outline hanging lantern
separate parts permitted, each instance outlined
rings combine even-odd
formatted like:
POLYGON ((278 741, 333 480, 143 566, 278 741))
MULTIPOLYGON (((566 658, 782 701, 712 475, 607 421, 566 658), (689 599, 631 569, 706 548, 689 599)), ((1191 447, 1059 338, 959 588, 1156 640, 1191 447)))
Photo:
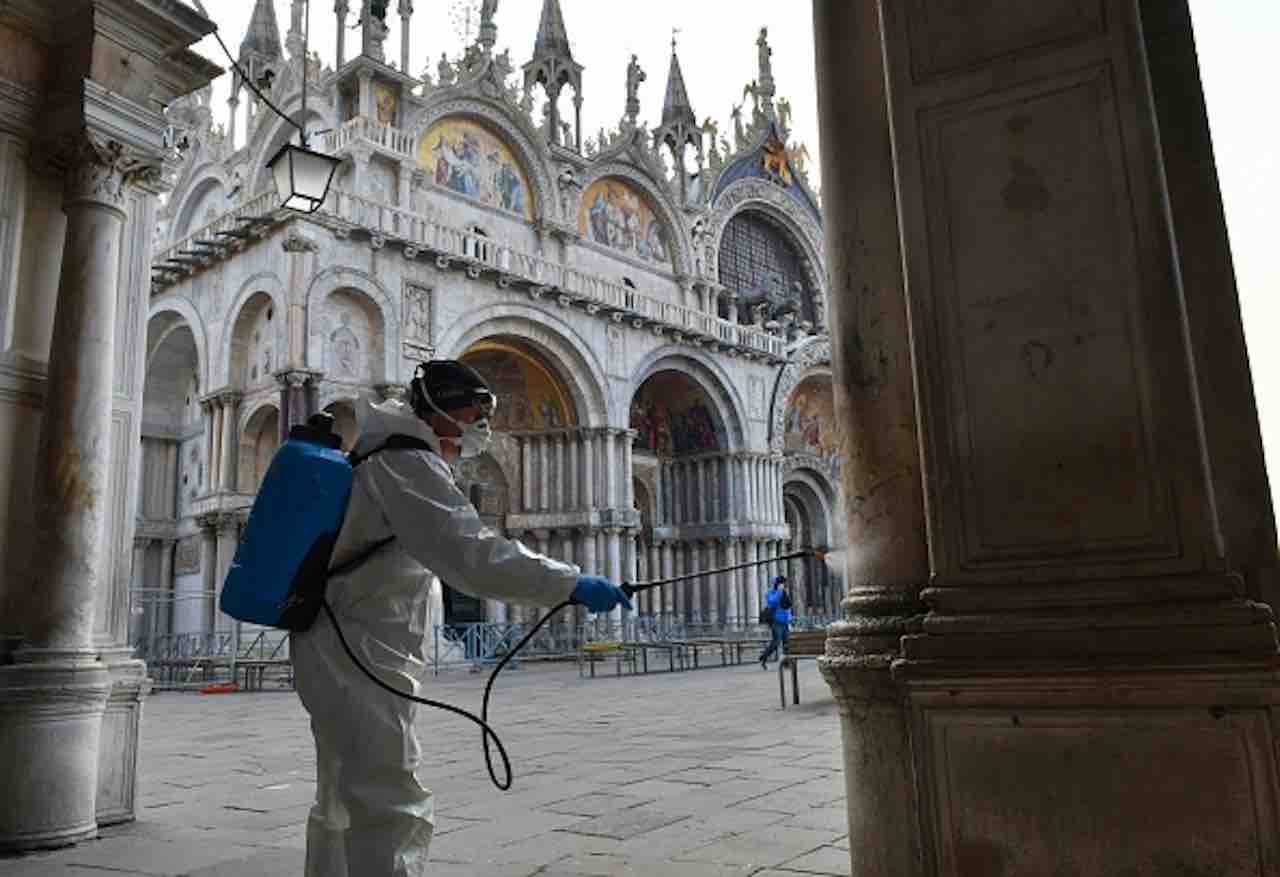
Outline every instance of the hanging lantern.
POLYGON ((323 206, 336 171, 341 162, 338 158, 287 142, 266 165, 272 173, 283 208, 304 213, 314 213, 323 206))

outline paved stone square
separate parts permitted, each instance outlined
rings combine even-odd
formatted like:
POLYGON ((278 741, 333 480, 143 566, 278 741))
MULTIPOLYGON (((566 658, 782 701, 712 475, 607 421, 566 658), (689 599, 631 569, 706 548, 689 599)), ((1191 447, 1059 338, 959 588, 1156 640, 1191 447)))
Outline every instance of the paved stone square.
MULTIPOLYGON (((802 705, 779 709, 776 671, 762 672, 759 665, 618 678, 581 679, 572 665, 530 665, 505 673, 495 689, 492 718, 510 753, 516 775, 511 792, 495 790, 485 773, 478 731, 462 719, 425 709, 419 725, 426 759, 422 775, 436 796, 437 832, 432 847, 433 873, 448 877, 580 877, 584 875, 633 875, 637 877, 770 877, 849 874, 838 713, 813 661, 801 666, 802 705)), ((280 877, 303 874, 304 823, 314 789, 314 756, 305 713, 292 691, 222 696, 160 693, 146 702, 139 770, 139 818, 136 824, 105 830, 101 839, 78 847, 21 858, 0 858, 0 875, 7 877, 88 877, 114 875, 217 877, 280 877)), ((485 676, 459 671, 440 676, 430 687, 429 695, 478 711, 485 676)))

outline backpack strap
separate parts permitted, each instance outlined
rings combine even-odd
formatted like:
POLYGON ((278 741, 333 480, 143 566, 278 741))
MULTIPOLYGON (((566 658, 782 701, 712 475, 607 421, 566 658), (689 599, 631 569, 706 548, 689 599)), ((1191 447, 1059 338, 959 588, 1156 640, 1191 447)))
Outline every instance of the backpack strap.
POLYGON ((431 445, 424 440, 404 434, 392 434, 381 444, 362 454, 356 454, 354 450, 348 454, 348 460, 352 468, 356 468, 372 457, 387 450, 419 450, 434 454, 435 452, 431 445))
MULTIPOLYGON (((417 450, 435 454, 434 450, 425 440, 402 434, 392 434, 384 442, 363 454, 357 454, 353 451, 348 454, 348 460, 353 469, 358 467, 372 457, 385 451, 398 450, 417 450)), ((383 548, 394 542, 396 537, 394 535, 374 543, 359 555, 336 567, 332 567, 328 572, 328 577, 346 574, 354 570, 383 548)))

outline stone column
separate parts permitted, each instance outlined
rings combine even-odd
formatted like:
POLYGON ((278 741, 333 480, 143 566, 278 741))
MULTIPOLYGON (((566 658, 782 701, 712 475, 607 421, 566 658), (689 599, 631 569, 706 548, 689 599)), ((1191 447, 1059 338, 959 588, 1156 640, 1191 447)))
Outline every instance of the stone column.
POLYGON ((601 437, 602 443, 602 486, 603 490, 602 507, 609 509, 617 509, 619 496, 618 485, 618 462, 615 455, 615 431, 607 428, 602 431, 601 437))
POLYGON ((700 459, 695 463, 697 472, 696 487, 698 493, 697 510, 697 519, 699 523, 707 523, 710 519, 709 480, 707 476, 708 460, 700 459))
POLYGON ((580 440, 578 431, 573 431, 565 434, 566 456, 566 488, 568 492, 568 510, 577 511, 583 508, 580 486, 580 477, 579 458, 580 440))
MULTIPOLYGON (((623 576, 622 537, 622 530, 615 527, 605 529, 606 574, 610 581, 617 583, 621 581, 623 576)), ((614 622, 621 622, 622 608, 617 608, 611 613, 611 617, 614 622)))
MULTIPOLYGON (((683 620, 689 620, 691 615, 688 597, 689 591, 688 582, 680 581, 673 585, 671 589, 673 604, 673 611, 676 617, 683 620)), ((673 569, 673 576, 678 577, 683 576, 687 571, 686 558, 686 547, 683 542, 675 541, 670 546, 673 569)))
POLYGON ((175 606, 174 597, 175 591, 173 569, 174 554, 177 544, 171 540, 166 540, 161 544, 159 577, 156 584, 157 588, 163 589, 163 596, 167 597, 169 601, 161 615, 161 633, 169 633, 173 631, 175 606))
POLYGON ((555 433, 550 437, 554 476, 553 493, 551 510, 557 512, 567 511, 571 506, 567 473, 566 460, 567 456, 564 433, 555 433))
POLYGON ((582 434, 582 477, 581 481, 583 498, 582 503, 583 509, 589 512, 595 508, 595 467, 596 453, 595 432, 591 430, 584 430, 582 434))
POLYGON ((531 512, 535 510, 534 487, 535 482, 534 465, 534 438, 530 435, 523 435, 518 437, 521 466, 521 507, 526 512, 531 512))
POLYGON ((636 438, 641 434, 632 429, 624 429, 618 435, 618 440, 622 442, 622 507, 628 511, 636 507, 635 462, 635 450, 636 438))
POLYGON ((234 392, 227 392, 219 395, 218 399, 222 413, 221 445, 220 465, 221 477, 220 486, 224 492, 237 492, 239 451, 238 428, 238 417, 241 394, 234 392))
MULTIPOLYGON (((725 610, 726 620, 732 624, 741 625, 742 621, 738 584, 740 580, 740 571, 732 571, 724 574, 725 602, 725 610)), ((738 539, 730 539, 725 542, 725 566, 731 566, 739 563, 738 539)))
POLYGON ((551 488, 550 467, 550 437, 546 435, 540 435, 534 438, 537 464, 537 508, 542 511, 550 511, 550 492, 551 488))
MULTIPOLYGON (((763 569, 757 565, 749 570, 746 585, 749 612, 752 619, 758 618, 762 605, 762 593, 761 582, 763 578, 763 569)), ((762 560, 761 543, 758 539, 751 539, 748 546, 748 558, 757 563, 762 560)))
POLYGON ((216 434, 215 409, 212 396, 200 400, 200 407, 203 415, 204 435, 202 451, 203 463, 203 476, 201 484, 202 492, 206 494, 214 492, 216 484, 215 478, 216 470, 216 434))
MULTIPOLYGON (((218 516, 216 528, 216 575, 214 588, 219 598, 238 546, 240 529, 239 517, 235 514, 223 514, 218 516)), ((233 619, 216 610, 216 602, 214 630, 228 630, 234 623, 233 619)))
POLYGON ((207 634, 214 631, 216 608, 216 595, 219 589, 217 551, 217 532, 218 516, 214 514, 200 516, 197 521, 200 526, 201 550, 201 583, 202 597, 200 603, 202 610, 202 632, 207 634))
POLYGON ((111 684, 107 666, 99 660, 94 643, 95 600, 111 568, 104 543, 108 509, 101 507, 109 489, 117 298, 120 273, 128 158, 120 145, 82 133, 67 151, 63 198, 66 228, 33 482, 36 486, 31 579, 27 592, 12 600, 25 635, 10 664, 0 668, 0 737, 10 758, 21 757, 24 768, 13 775, 0 802, 0 850, 19 850, 79 841, 95 835, 100 728, 111 684))
POLYGON ((410 54, 411 42, 410 35, 411 31, 410 24, 414 9, 411 0, 400 0, 398 10, 401 22, 401 71, 406 75, 410 75, 411 58, 410 54))
POLYGON ((137 604, 145 608, 137 624, 141 630, 133 629, 135 623, 131 622, 129 634, 131 643, 143 630, 150 636, 154 635, 156 616, 155 594, 149 593, 146 588, 146 556, 153 540, 135 536, 133 543, 133 552, 131 572, 131 587, 136 590, 137 596, 130 601, 130 610, 137 604))
POLYGON ((337 65, 336 69, 341 70, 343 64, 347 64, 347 18, 347 14, 350 9, 349 0, 334 0, 333 9, 334 16, 337 20, 337 38, 338 44, 335 58, 337 65))

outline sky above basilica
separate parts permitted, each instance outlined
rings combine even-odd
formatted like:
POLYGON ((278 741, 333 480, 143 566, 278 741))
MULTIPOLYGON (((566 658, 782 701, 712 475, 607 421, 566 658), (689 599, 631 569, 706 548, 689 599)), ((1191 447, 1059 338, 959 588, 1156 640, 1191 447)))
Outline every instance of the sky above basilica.
MULTIPOLYGON (((628 3, 615 0, 560 0, 576 59, 585 66, 584 140, 616 125, 624 110, 626 65, 635 53, 648 77, 641 90, 642 116, 652 127, 661 116, 674 27, 689 95, 700 120, 712 117, 731 140, 731 108, 744 101, 743 87, 758 76, 755 42, 760 26, 768 26, 779 95, 792 101, 794 138, 809 145, 813 185, 820 186, 811 0, 782 3, 771 0, 656 0, 628 3)), ((1273 112, 1267 61, 1280 43, 1280 4, 1272 0, 1190 0, 1232 245, 1274 495, 1280 508, 1280 347, 1270 335, 1280 323, 1280 260, 1274 256, 1275 215, 1280 201, 1280 115, 1273 112)), ((480 0, 416 0, 412 32, 412 74, 434 69, 444 51, 456 58, 467 43, 465 8, 478 9, 480 0)), ((530 57, 541 9, 541 0, 500 0, 498 49, 509 48, 517 66, 530 57)), ((202 0, 233 51, 243 37, 253 5, 252 0, 202 0)), ((333 64, 336 27, 330 0, 313 0, 312 48, 333 64)), ((399 59, 399 21, 392 0, 387 58, 399 59)), ((215 87, 215 102, 224 121, 228 84, 225 76, 215 87)), ((217 44, 209 38, 197 48, 226 67, 217 44)), ((288 28, 290 0, 276 0, 281 30, 288 28)), ((346 44, 358 46, 359 34, 351 30, 346 44)))

